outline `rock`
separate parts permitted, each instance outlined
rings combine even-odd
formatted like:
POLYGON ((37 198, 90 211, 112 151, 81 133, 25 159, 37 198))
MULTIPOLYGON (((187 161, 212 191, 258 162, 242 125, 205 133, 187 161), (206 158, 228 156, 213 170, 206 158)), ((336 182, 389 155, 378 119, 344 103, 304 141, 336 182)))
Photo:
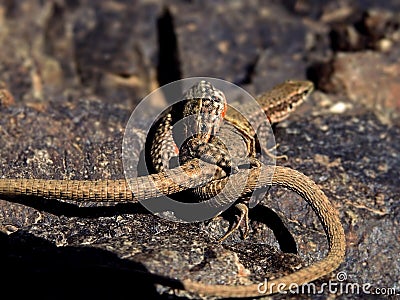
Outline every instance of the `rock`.
POLYGON ((0 81, 4 81, 9 90, 13 93, 17 101, 51 99, 62 94, 75 97, 91 94, 95 94, 109 102, 118 101, 132 106, 157 87, 156 78, 157 40, 156 23, 161 7, 154 3, 134 3, 121 1, 94 3, 90 1, 81 1, 78 5, 71 1, 51 1, 44 3, 37 1, 24 2, 16 2, 12 5, 2 6, 2 29, 0 39, 5 46, 0 55, 2 65, 0 69, 0 81))
POLYGON ((319 85, 326 90, 341 94, 355 102, 364 104, 376 114, 381 122, 388 124, 393 122, 399 124, 400 120, 400 79, 399 81, 400 72, 398 56, 393 55, 393 60, 388 58, 387 55, 370 51, 350 53, 338 53, 331 63, 331 73, 326 83, 319 85))

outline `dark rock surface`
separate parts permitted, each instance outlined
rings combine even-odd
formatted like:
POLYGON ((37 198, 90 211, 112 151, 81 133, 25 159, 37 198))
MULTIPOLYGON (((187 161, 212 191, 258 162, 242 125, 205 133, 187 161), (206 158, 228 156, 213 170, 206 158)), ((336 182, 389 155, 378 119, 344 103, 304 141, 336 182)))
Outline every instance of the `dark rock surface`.
MULTIPOLYGON (((400 7, 397 1, 233 1, 229 2, 175 1, 14 1, 2 0, 0 4, 0 160, 0 177, 78 179, 123 178, 121 148, 124 129, 133 108, 147 94, 160 85, 188 76, 213 76, 237 83, 254 95, 284 80, 308 78, 315 82, 317 89, 312 98, 287 120, 275 127, 279 153, 288 155, 288 161, 279 162, 302 172, 318 183, 338 210, 345 229, 348 247, 345 261, 336 272, 316 281, 317 286, 330 279, 337 283, 336 273, 346 271, 348 283, 370 283, 373 288, 399 288, 400 269, 399 254, 399 176, 400 162, 399 91, 400 7)), ((149 272, 174 278, 198 280, 212 284, 245 284, 283 275, 323 257, 327 249, 324 233, 314 213, 300 197, 286 190, 273 188, 268 198, 251 211, 252 226, 249 237, 243 241, 238 232, 223 245, 215 242, 229 226, 230 215, 207 223, 174 223, 156 217, 137 204, 111 206, 88 204, 81 208, 69 203, 32 199, 0 200, 1 271, 10 283, 18 283, 19 289, 13 289, 15 298, 38 295, 42 298, 122 298, 128 295, 135 297, 139 289, 146 292, 149 298, 182 299, 197 297, 180 291, 153 284, 149 272)), ((330 294, 326 289, 322 295, 297 295, 292 298, 309 299, 363 299, 365 294, 330 294)), ((291 297, 278 294, 277 299, 291 297)))

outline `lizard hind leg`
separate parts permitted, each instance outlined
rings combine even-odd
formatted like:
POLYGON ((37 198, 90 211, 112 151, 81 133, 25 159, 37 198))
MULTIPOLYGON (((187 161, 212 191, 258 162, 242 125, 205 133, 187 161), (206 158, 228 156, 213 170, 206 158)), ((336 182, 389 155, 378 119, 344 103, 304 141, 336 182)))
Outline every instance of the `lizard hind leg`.
POLYGON ((275 145, 275 141, 276 140, 271 140, 271 131, 269 126, 268 126, 264 123, 263 123, 258 127, 257 137, 259 148, 260 146, 261 153, 266 155, 271 159, 275 161, 275 160, 282 159, 286 160, 289 158, 285 155, 278 155, 274 153, 280 145, 277 142, 275 145), (268 144, 272 142, 273 141, 273 146, 269 145, 268 144))
POLYGON ((237 230, 238 230, 242 223, 244 222, 244 226, 243 237, 244 240, 246 238, 249 232, 249 221, 248 212, 249 210, 246 204, 242 203, 239 203, 234 206, 240 211, 240 214, 239 219, 236 224, 221 237, 217 242, 221 242, 228 238, 231 235, 237 230))

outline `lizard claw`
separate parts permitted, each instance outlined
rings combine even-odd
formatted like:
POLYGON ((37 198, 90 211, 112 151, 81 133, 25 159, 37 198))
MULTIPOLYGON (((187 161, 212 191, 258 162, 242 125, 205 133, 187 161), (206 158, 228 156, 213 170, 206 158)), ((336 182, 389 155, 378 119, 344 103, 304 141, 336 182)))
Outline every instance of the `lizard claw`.
POLYGON ((218 242, 221 242, 228 238, 231 235, 237 230, 238 230, 242 223, 243 222, 244 222, 244 226, 243 237, 244 240, 248 236, 249 230, 249 221, 248 212, 249 210, 247 206, 243 203, 239 203, 234 206, 240 211, 240 214, 238 222, 219 239, 218 238, 218 242))

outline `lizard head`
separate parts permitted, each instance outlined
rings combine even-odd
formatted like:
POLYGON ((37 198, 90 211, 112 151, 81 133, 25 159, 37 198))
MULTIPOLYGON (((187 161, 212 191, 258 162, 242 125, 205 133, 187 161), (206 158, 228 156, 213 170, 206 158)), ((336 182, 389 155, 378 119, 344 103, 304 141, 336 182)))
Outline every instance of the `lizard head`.
POLYGON ((223 92, 216 88, 209 82, 203 80, 191 87, 184 96, 185 102, 183 110, 183 117, 188 117, 187 128, 188 132, 189 132, 208 141, 212 135, 218 131, 227 110, 227 104, 225 96, 223 92))
POLYGON ((276 86, 268 92, 259 96, 259 100, 264 108, 267 115, 271 123, 276 123, 281 121, 287 118, 291 112, 304 102, 314 89, 314 84, 310 81, 288 80, 276 86))

